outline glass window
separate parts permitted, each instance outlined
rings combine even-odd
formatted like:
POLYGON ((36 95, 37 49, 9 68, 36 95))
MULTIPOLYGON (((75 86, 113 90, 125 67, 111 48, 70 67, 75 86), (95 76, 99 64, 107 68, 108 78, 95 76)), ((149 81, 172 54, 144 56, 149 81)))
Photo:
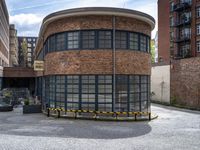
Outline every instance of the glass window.
POLYGON ((105 49, 108 48, 112 48, 112 40, 111 31, 99 31, 98 34, 99 41, 98 42, 98 47, 102 49, 105 48, 105 49))
POLYGON ((56 76, 56 107, 59 108, 65 108, 65 76, 56 76))
POLYGON ((197 35, 200 35, 200 24, 197 24, 197 35))
POLYGON ((46 41, 44 45, 44 56, 48 53, 49 49, 49 39, 47 40, 46 41))
POLYGON ((98 110, 101 111, 112 111, 112 76, 98 76, 98 110))
POLYGON ((57 34, 56 37, 56 49, 57 51, 64 50, 65 50, 66 46, 65 48, 65 42, 66 44, 65 40, 66 38, 65 33, 59 33, 61 34, 57 34))
POLYGON ((122 111, 120 112, 128 111, 127 104, 128 106, 127 102, 128 104, 128 76, 126 75, 117 75, 116 78, 116 96, 115 107, 116 111, 122 111))
POLYGON ((33 46, 32 45, 31 43, 28 43, 28 46, 29 48, 33 46))
POLYGON ((116 31, 116 48, 121 49, 127 49, 127 33, 125 32, 116 31))
POLYGON ((39 54, 37 58, 39 60, 43 60, 44 50, 45 49, 42 49, 39 54))
MULTIPOLYGON (((191 37, 191 28, 189 27, 184 27, 186 28, 181 28, 180 33, 180 39, 189 38, 191 37)), ((197 30, 197 32, 198 32, 198 31, 197 30)))
POLYGON ((149 100, 148 96, 149 86, 149 80, 148 76, 141 76, 141 84, 140 82, 141 90, 140 88, 141 96, 140 100, 141 102, 141 111, 147 111, 148 106, 147 105, 147 101, 149 100))
POLYGON ((170 2, 170 11, 173 11, 174 9, 174 2, 170 2))
POLYGON ((134 33, 130 33, 130 38, 129 43, 130 49, 137 50, 139 50, 139 44, 138 46, 139 43, 138 34, 134 33))
POLYGON ((49 79, 49 95, 50 107, 53 107, 54 109, 55 105, 55 76, 50 76, 49 79))
POLYGON ((79 32, 68 32, 68 49, 78 49, 79 47, 79 32))
POLYGON ((91 49, 95 48, 95 31, 82 31, 82 48, 85 49, 91 49))
POLYGON ((150 39, 151 38, 147 37, 147 52, 150 52, 150 39))
POLYGON ((95 110, 95 76, 82 76, 82 103, 81 105, 83 110, 95 110))
POLYGON ((170 19, 170 25, 171 27, 174 26, 174 17, 171 16, 170 19))
POLYGON ((190 55, 190 44, 182 44, 184 45, 180 45, 180 54, 179 52, 180 56, 185 57, 189 57, 190 55))
POLYGON ((74 110, 78 110, 79 108, 79 76, 67 76, 67 109, 74 110))
POLYGON ((140 35, 140 36, 140 50, 143 51, 147 51, 147 44, 146 41, 147 43, 146 36, 142 35, 140 35))
POLYGON ((51 36, 49 39, 49 50, 50 52, 55 51, 55 36, 51 36))
POLYGON ((198 19, 200 16, 200 7, 197 7, 196 10, 196 15, 198 19))
POLYGON ((200 52, 200 41, 197 41, 197 52, 200 52))

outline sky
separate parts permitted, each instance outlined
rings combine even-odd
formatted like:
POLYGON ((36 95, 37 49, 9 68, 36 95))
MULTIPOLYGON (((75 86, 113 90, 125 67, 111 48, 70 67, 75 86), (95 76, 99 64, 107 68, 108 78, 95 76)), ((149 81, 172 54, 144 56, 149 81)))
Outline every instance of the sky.
MULTIPOLYGON (((15 24, 16 28, 18 31, 18 36, 38 36, 40 27, 43 19, 47 15, 57 11, 67 9, 81 7, 115 7, 131 9, 140 11, 148 14, 155 18, 155 19, 157 23, 157 0, 6 0, 7 5, 10 18, 10 23, 15 24)), ((152 37, 153 39, 155 35, 157 30, 157 24, 156 26, 152 33, 152 37)))

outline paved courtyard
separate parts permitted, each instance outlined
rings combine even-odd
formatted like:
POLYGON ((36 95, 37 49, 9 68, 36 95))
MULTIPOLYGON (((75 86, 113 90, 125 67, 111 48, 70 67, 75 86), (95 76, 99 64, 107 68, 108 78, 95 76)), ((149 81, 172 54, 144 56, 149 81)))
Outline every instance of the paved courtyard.
POLYGON ((200 112, 194 111, 190 111, 157 105, 153 105, 151 110, 159 115, 158 119, 147 122, 106 122, 98 121, 76 120, 49 118, 42 114, 37 114, 23 115, 20 107, 11 112, 5 113, 0 112, 0 150, 52 150, 56 149, 60 150, 64 149, 91 150, 95 150, 99 149, 104 150, 110 149, 117 150, 134 150, 132 149, 141 150, 151 149, 154 150, 200 150, 200 112))

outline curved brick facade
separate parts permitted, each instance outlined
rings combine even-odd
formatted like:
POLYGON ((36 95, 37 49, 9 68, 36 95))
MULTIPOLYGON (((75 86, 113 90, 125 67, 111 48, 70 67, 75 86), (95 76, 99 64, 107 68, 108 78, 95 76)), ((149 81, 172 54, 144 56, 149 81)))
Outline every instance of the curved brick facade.
MULTIPOLYGON (((112 52, 111 50, 90 50, 76 51, 70 50, 72 51, 56 52, 50 53, 46 55, 45 60, 45 75, 53 75, 60 74, 58 75, 69 74, 75 75, 82 74, 112 74, 113 69, 111 68, 113 67, 112 52)), ((116 74, 130 74, 134 75, 135 74, 150 75, 151 71, 151 65, 150 54, 134 51, 128 51, 118 50, 116 53, 116 74)))
POLYGON ((150 112, 150 103, 149 101, 150 93, 149 89, 150 85, 151 63, 150 48, 150 39, 151 31, 154 26, 154 19, 147 15, 139 12, 124 9, 108 8, 85 8, 81 9, 73 9, 55 13, 46 17, 43 22, 40 32, 40 36, 36 48, 36 58, 40 60, 44 60, 44 72, 36 74, 44 77, 38 77, 38 95, 42 97, 44 108, 50 107, 53 108, 63 108, 66 110, 85 110, 89 111, 124 112, 150 112))

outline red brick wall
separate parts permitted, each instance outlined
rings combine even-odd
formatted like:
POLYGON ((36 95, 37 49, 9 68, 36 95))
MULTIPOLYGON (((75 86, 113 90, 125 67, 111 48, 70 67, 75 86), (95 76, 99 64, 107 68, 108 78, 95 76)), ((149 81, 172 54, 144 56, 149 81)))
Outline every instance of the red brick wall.
POLYGON ((158 0, 158 58, 163 58, 161 59, 165 62, 163 63, 169 63, 170 59, 170 25, 169 27, 170 23, 169 14, 170 14, 169 9, 169 0, 158 0))
MULTIPOLYGON (((112 74, 112 67, 113 63, 112 58, 112 50, 83 50, 79 51, 75 50, 75 51, 71 50, 73 51, 69 51, 55 52, 47 54, 45 58, 45 75, 64 74, 112 74)), ((116 57, 116 73, 119 74, 137 74, 150 75, 151 73, 151 63, 150 54, 145 53, 141 52, 124 50, 120 51, 121 50, 117 50, 116 57)))
POLYGON ((170 88, 171 94, 171 102, 174 102, 178 104, 195 108, 199 108, 200 110, 200 58, 198 57, 194 58, 180 60, 177 60, 173 61, 171 71, 171 90, 170 88))

